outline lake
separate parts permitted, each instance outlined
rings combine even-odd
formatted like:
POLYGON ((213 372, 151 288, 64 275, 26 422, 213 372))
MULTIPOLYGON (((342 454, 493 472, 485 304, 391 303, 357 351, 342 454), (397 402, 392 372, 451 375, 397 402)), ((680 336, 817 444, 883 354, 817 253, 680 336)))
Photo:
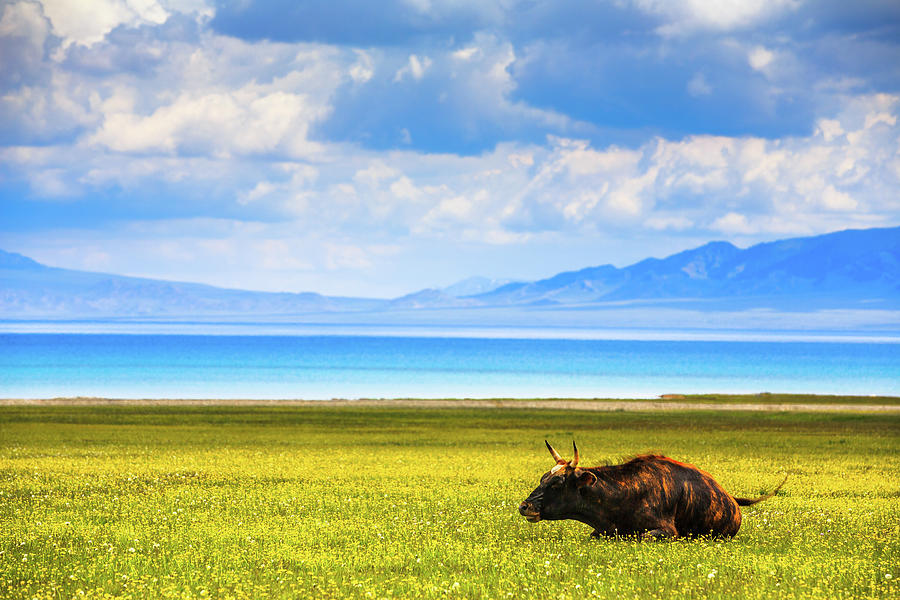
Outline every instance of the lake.
POLYGON ((123 398, 322 399, 338 398, 449 397, 573 397, 648 398, 667 393, 750 393, 765 392, 864 395, 900 395, 900 344, 778 341, 695 341, 465 338, 330 335, 199 335, 0 333, 0 397, 35 398, 90 396, 123 398))

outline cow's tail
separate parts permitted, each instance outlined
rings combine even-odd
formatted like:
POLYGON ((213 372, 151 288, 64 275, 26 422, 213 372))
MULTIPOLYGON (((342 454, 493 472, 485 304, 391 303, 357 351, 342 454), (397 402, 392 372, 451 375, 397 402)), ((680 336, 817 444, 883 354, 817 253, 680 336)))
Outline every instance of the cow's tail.
POLYGON ((739 506, 750 506, 762 501, 766 500, 775 496, 782 487, 787 480, 787 475, 782 482, 770 493, 753 499, 733 497, 739 506))

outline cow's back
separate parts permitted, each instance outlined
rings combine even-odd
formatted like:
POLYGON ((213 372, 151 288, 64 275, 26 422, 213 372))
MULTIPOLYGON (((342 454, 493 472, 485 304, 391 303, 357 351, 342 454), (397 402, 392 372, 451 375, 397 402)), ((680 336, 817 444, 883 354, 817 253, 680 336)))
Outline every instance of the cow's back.
POLYGON ((709 535, 725 537, 732 537, 738 532, 741 522, 741 511, 733 497, 727 492, 707 473, 693 466, 671 461, 675 466, 680 482, 680 493, 675 506, 674 524, 680 536, 702 536, 709 535))
POLYGON ((721 537, 732 537, 738 532, 741 522, 741 511, 735 500, 707 473, 693 466, 660 456, 647 456, 637 459, 643 462, 641 470, 653 476, 641 478, 655 489, 650 492, 660 510, 660 517, 671 521, 679 535, 688 537, 710 535, 721 537))

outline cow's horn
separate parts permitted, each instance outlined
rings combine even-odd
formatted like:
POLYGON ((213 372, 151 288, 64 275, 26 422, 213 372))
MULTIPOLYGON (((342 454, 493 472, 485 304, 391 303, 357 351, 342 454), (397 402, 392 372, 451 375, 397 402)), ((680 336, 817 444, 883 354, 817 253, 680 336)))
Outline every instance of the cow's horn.
POLYGON ((573 468, 577 466, 579 461, 579 453, 576 445, 574 441, 573 439, 574 458, 570 461, 569 465, 573 468))
POLYGON ((552 456, 557 463, 561 464, 566 462, 550 444, 546 439, 545 443, 552 456))

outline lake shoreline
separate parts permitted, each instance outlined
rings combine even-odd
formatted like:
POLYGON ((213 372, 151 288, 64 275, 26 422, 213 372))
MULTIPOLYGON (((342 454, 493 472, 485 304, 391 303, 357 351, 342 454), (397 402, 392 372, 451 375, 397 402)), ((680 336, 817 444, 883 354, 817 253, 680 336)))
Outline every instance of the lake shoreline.
POLYGON ((170 407, 174 406, 195 407, 336 407, 359 408, 424 408, 531 409, 589 411, 593 412, 640 411, 732 411, 755 412, 861 412, 900 413, 900 398, 882 398, 891 401, 897 400, 897 404, 841 402, 838 396, 834 402, 828 401, 830 397, 818 397, 815 402, 782 400, 774 393, 763 402, 731 401, 714 401, 675 397, 657 400, 585 399, 425 399, 407 398, 385 399, 330 399, 326 400, 270 399, 177 399, 156 398, 136 399, 81 397, 41 399, 33 398, 0 398, 0 406, 67 406, 170 407))
POLYGON ((251 400, 410 399, 447 400, 456 399, 654 401, 667 394, 684 395, 688 401, 763 404, 822 403, 875 404, 900 404, 900 377, 900 344, 858 344, 770 342, 689 342, 335 337, 312 338, 125 335, 0 335, 0 344, 6 351, 0 361, 0 398, 66 398, 251 400))

